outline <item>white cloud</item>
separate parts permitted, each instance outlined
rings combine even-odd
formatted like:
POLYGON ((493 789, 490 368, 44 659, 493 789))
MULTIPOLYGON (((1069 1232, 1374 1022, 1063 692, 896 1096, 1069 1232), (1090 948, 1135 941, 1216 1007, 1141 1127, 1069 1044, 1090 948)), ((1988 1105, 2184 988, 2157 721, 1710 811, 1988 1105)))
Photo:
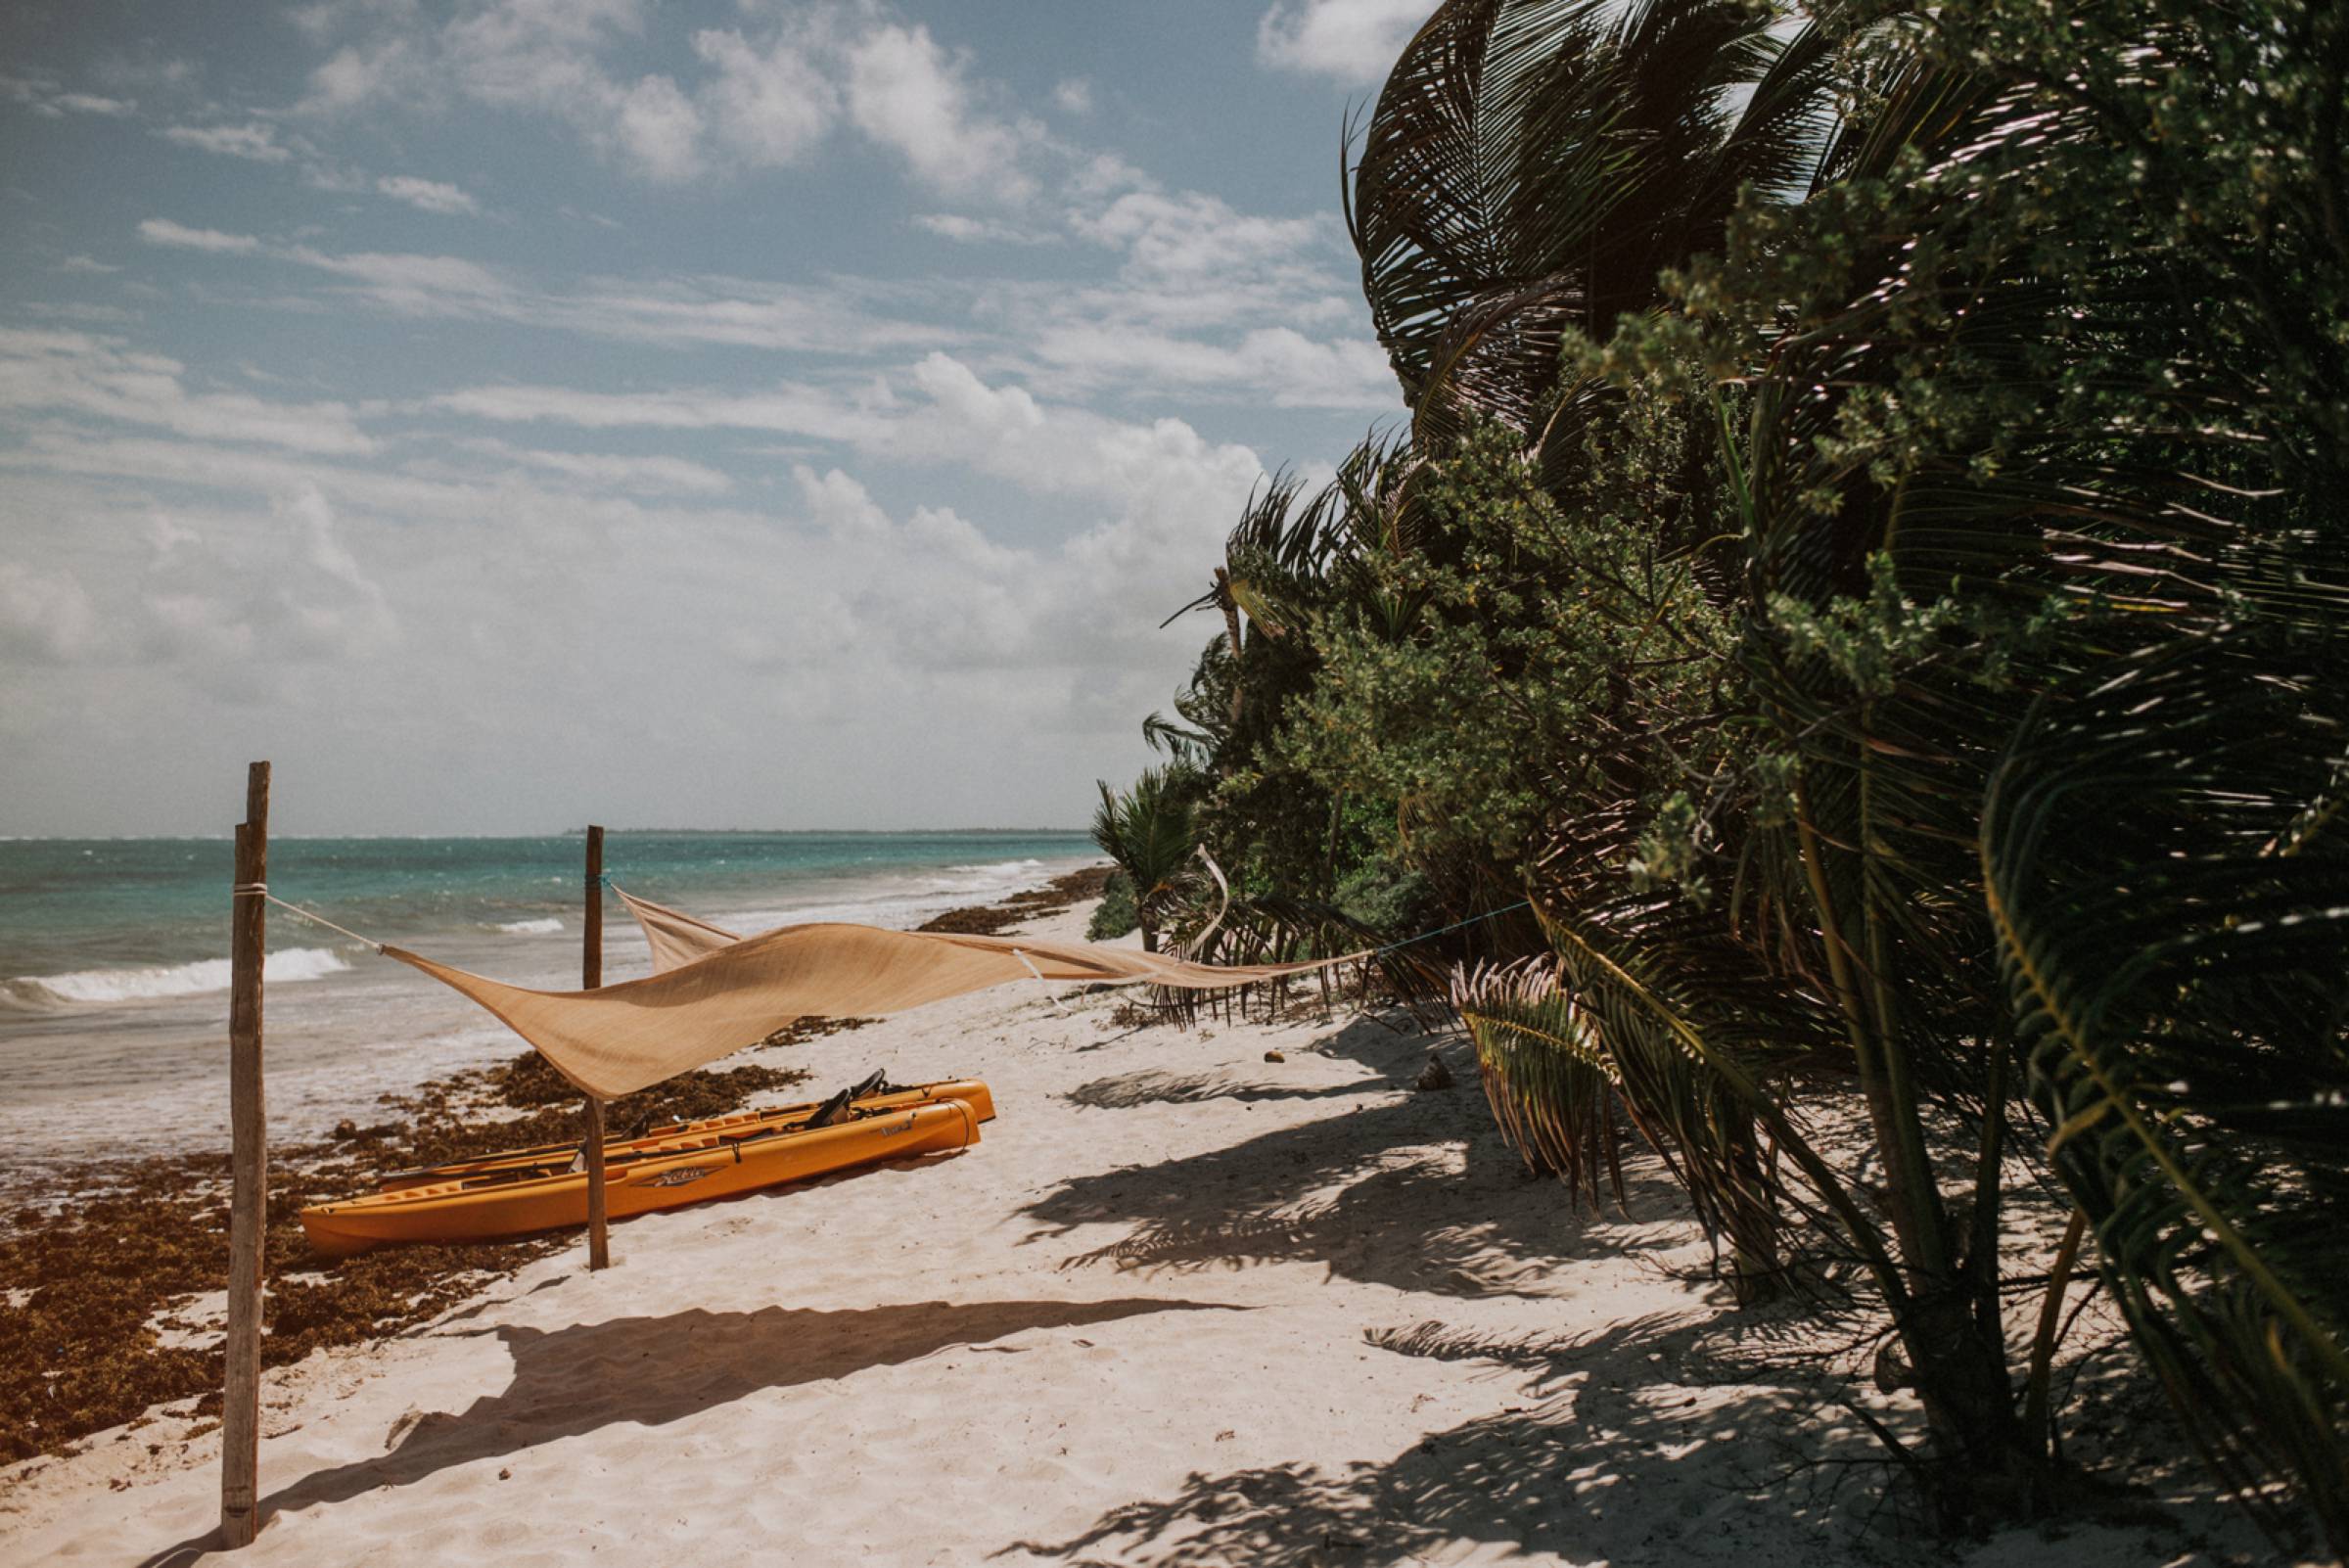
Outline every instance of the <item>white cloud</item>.
POLYGON ((702 111, 666 75, 648 75, 618 94, 610 106, 610 124, 597 132, 599 139, 615 147, 647 177, 659 182, 679 182, 693 178, 703 167, 699 144, 703 129, 702 111))
POLYGON ((259 257, 315 269, 345 280, 344 291, 404 315, 502 319, 618 340, 673 346, 704 344, 832 353, 870 353, 920 344, 953 344, 968 334, 958 328, 873 313, 856 291, 846 285, 791 285, 731 278, 592 279, 570 290, 530 289, 499 269, 455 256, 393 253, 334 253, 303 245, 283 245, 151 217, 137 227, 141 238, 153 245, 259 257))
POLYGON ((296 155, 294 150, 278 142, 276 127, 265 122, 253 121, 239 125, 189 126, 176 124, 159 132, 164 139, 207 153, 262 162, 281 162, 291 161, 296 155))
POLYGON ((1433 0, 1282 0, 1264 13, 1258 31, 1258 54, 1265 63, 1283 69, 1330 76, 1351 83, 1375 83, 1383 80, 1407 42, 1437 8, 1433 0))
POLYGON ((730 148, 750 166, 788 165, 802 161, 824 137, 838 109, 838 94, 810 52, 795 40, 777 36, 761 50, 737 31, 711 29, 694 34, 694 52, 716 72, 702 92, 712 125, 730 148))
POLYGON ((1185 281, 1230 280, 1244 274, 1283 268, 1292 274, 1321 265, 1312 253, 1329 238, 1327 217, 1273 218, 1241 213, 1218 197, 1192 191, 1174 195, 1141 190, 1121 196, 1098 213, 1076 215, 1073 225, 1082 236, 1126 253, 1130 270, 1159 279, 1185 281))
POLYGON ((44 75, 27 77, 0 74, 0 96, 23 105, 44 117, 59 118, 68 114, 95 115, 112 117, 125 116, 137 111, 135 101, 63 89, 55 79, 44 75))
POLYGON ((515 288, 497 271, 461 257, 393 253, 331 254, 304 247, 291 247, 274 252, 277 256, 349 280, 358 295, 398 313, 432 316, 510 316, 520 314, 515 288))
POLYGON ((1061 239, 1058 234, 1002 221, 953 213, 924 213, 911 219, 916 226, 957 243, 1031 246, 1056 244, 1061 239))
POLYGON ((56 106, 69 112, 118 117, 133 114, 137 107, 135 101, 118 99, 79 92, 66 92, 51 100, 56 106))
POLYGON ((1119 382, 1253 395, 1277 406, 1401 412, 1400 396, 1386 353, 1368 339, 1313 340, 1288 327, 1257 328, 1229 346, 1125 326, 1073 324, 1046 329, 1034 346, 1038 358, 1072 373, 1076 386, 1119 382))
MULTIPOLYGON (((583 486, 639 493, 713 496, 728 494, 736 487, 731 477, 705 464, 671 456, 571 452, 517 447, 494 438, 465 438, 453 443, 464 451, 578 483, 583 486)), ((411 469, 431 474, 446 471, 441 464, 411 465, 411 469)))
POLYGON ((473 196, 454 184, 434 181, 414 176, 382 176, 376 182, 376 188, 382 194, 429 212, 451 215, 471 215, 480 212, 479 204, 473 196))
MULTIPOLYGON (((340 663, 380 657, 399 642, 401 626, 385 591, 345 542, 335 508, 318 487, 305 484, 274 498, 265 517, 238 519, 234 524, 193 530, 162 517, 151 535, 153 556, 139 594, 134 623, 138 653, 145 658, 209 667, 241 667, 248 681, 273 663, 340 663)), ((207 669, 218 687, 220 669, 207 669)))
MULTIPOLYGON (((586 143, 646 179, 671 184, 803 162, 842 124, 903 159, 912 177, 927 188, 971 205, 1021 205, 1057 181, 1072 195, 1088 196, 1131 182, 1131 171, 1112 156, 1090 157, 1055 139, 1038 120, 1018 112, 1006 90, 977 75, 969 56, 943 48, 926 25, 901 21, 880 0, 812 0, 785 6, 743 4, 747 25, 694 30, 686 69, 637 75, 626 65, 643 59, 659 13, 644 0, 488 0, 438 23, 410 5, 376 14, 360 9, 313 7, 300 15, 301 29, 322 42, 348 24, 368 33, 334 49, 312 71, 297 114, 331 116, 386 102, 426 109, 455 96, 506 110, 547 115, 572 126, 586 143)), ((1068 115, 1090 113, 1091 83, 1073 77, 1056 85, 1051 100, 1068 115)))
POLYGON ((55 269, 63 273, 78 275, 108 275, 121 271, 120 266, 102 262, 86 254, 68 255, 55 269))
POLYGON ((185 226, 167 219, 149 218, 137 225, 141 240, 153 245, 220 254, 250 254, 261 250, 261 242, 255 237, 185 226))
POLYGON ((340 402, 290 403, 269 401, 239 392, 193 392, 183 383, 184 366, 168 357, 132 351, 121 340, 77 333, 0 329, 0 406, 18 410, 64 410, 87 416, 162 429, 196 440, 273 445, 321 455, 358 455, 374 450, 374 442, 358 429, 348 408, 340 402))
POLYGON ((297 113, 333 115, 396 94, 401 84, 414 78, 423 69, 418 51, 405 39, 394 37, 363 47, 354 45, 337 50, 310 73, 307 91, 296 107, 297 113))
POLYGON ((69 572, 44 572, 11 561, 0 560, 0 650, 20 660, 63 664, 85 657, 97 645, 99 622, 88 595, 77 578, 69 572))
POLYGON ((1021 166, 1022 154, 1041 139, 1040 127, 996 116, 981 108, 964 60, 948 56, 923 26, 879 25, 848 49, 848 107, 852 120, 872 139, 900 153, 922 183, 967 200, 1019 203, 1035 193, 1036 182, 1021 166))
POLYGON ((744 393, 676 390, 635 393, 611 393, 549 386, 480 387, 435 395, 428 406, 452 413, 504 423, 548 423, 584 429, 744 430, 866 445, 882 439, 886 415, 826 390, 785 383, 767 392, 744 393))

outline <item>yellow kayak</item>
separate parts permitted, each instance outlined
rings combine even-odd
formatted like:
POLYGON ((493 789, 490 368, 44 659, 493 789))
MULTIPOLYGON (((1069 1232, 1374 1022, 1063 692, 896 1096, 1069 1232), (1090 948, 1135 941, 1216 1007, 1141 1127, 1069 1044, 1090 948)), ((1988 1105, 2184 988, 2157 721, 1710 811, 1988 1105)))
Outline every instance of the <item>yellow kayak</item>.
MULTIPOLYGON (((968 1103, 980 1122, 991 1121, 996 1114, 986 1083, 974 1080, 944 1081, 900 1087, 887 1085, 877 1078, 829 1101, 797 1103, 693 1121, 663 1124, 632 1137, 606 1140, 607 1168, 669 1149, 680 1139, 761 1137, 804 1125, 822 1114, 843 1105, 853 1114, 909 1107, 948 1098, 968 1103)), ((583 1144, 569 1142, 523 1147, 470 1160, 380 1175, 376 1179, 379 1190, 389 1191, 499 1173, 562 1174, 583 1158, 583 1144)))
MULTIPOLYGON (((760 1137, 708 1132, 673 1138, 669 1147, 642 1151, 607 1169, 607 1212, 613 1220, 682 1206, 907 1156, 959 1149, 979 1140, 979 1115, 964 1098, 944 1098, 874 1112, 836 1125, 779 1129, 760 1137)), ((525 1168, 408 1186, 302 1209, 300 1219, 313 1250, 337 1259, 392 1243, 484 1241, 585 1223, 587 1176, 583 1171, 543 1174, 525 1168)))

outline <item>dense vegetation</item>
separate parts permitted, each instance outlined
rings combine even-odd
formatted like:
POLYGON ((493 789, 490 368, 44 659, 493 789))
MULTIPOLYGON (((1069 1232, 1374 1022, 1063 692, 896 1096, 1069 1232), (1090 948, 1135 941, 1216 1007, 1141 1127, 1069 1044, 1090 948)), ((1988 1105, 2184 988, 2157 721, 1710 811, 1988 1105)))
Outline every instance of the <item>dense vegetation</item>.
POLYGON ((2064 1276, 2093 1274, 2211 1464, 2272 1528, 2349 1539, 2349 14, 2321 0, 1986 0, 1781 9, 1742 0, 1449 0, 1399 59, 1359 136, 1347 206, 1372 317, 1403 388, 1406 420, 1350 455, 1319 492, 1282 479, 1255 497, 1194 604, 1221 623, 1170 717, 1147 724, 1170 765, 1104 805, 1101 829, 1153 937, 1195 938, 1221 903, 1192 851, 1203 844, 1235 886, 1216 956, 1486 919, 1449 939, 1452 990, 1500 1123, 1531 1160, 1596 1197, 1622 1136, 1653 1146, 1715 1236, 1741 1301, 1825 1296, 1864 1305, 1888 1327, 1876 1381, 1916 1401, 1908 1466, 1951 1524, 2057 1506, 2064 1276), (1819 1135, 1828 1103, 1864 1108, 1857 1142, 1819 1135))

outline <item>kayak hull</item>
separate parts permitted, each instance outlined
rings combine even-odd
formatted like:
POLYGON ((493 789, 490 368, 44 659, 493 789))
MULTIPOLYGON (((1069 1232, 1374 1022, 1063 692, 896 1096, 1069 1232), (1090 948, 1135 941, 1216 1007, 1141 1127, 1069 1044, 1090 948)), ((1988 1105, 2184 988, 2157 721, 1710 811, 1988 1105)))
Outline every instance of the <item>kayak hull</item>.
MULTIPOLYGON (((702 1146, 709 1138, 730 1139, 785 1130, 807 1122, 821 1102, 809 1101, 664 1126, 631 1138, 606 1140, 607 1165, 673 1149, 702 1146)), ((570 1163, 581 1152, 579 1143, 537 1145, 428 1168, 385 1174, 376 1179, 380 1191, 406 1189, 459 1178, 570 1163)), ((902 1109, 945 1099, 963 1100, 980 1122, 991 1121, 996 1113, 987 1084, 973 1080, 951 1080, 914 1085, 857 1099, 852 1107, 861 1113, 902 1109)))
MULTIPOLYGON (((896 1159, 960 1149, 979 1140, 979 1117, 967 1100, 946 1098, 882 1112, 838 1126, 785 1131, 758 1139, 700 1139, 694 1146, 651 1153, 607 1172, 607 1213, 615 1220, 718 1199, 896 1159)), ((490 1241, 585 1223, 588 1176, 581 1172, 513 1179, 498 1175, 429 1183, 303 1209, 299 1217, 312 1248, 326 1258, 342 1258, 394 1243, 490 1241)))

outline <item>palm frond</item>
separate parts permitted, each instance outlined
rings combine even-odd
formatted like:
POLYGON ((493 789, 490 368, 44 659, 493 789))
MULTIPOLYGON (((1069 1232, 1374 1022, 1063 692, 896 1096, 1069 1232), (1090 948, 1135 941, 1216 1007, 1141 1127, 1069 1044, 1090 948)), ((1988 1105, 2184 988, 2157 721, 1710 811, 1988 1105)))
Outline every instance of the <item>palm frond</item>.
POLYGON ((2349 1239, 2337 1222, 2349 1151, 2349 849, 2336 826, 2349 749, 2349 662, 2334 645, 2334 633, 2294 639, 2273 624, 2171 642, 2098 669, 2041 699, 1993 778, 1979 838, 1985 889, 2054 1168, 2093 1224, 2099 1267, 2139 1342, 2205 1450, 2255 1508, 2273 1507, 2266 1483, 2289 1475, 2336 1542, 2349 1534, 2349 1239))

